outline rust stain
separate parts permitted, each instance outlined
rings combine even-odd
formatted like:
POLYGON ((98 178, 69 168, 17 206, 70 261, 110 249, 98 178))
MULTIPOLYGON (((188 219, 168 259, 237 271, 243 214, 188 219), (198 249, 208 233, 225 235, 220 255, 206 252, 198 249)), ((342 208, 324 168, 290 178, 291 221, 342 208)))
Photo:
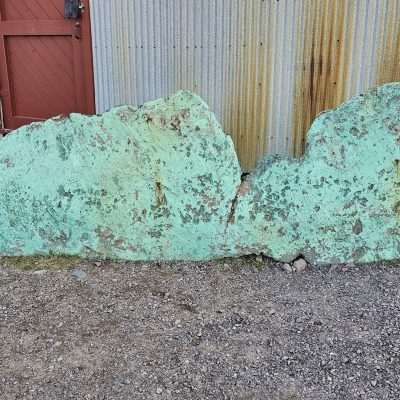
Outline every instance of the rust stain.
POLYGON ((346 0, 321 0, 317 2, 309 0, 304 2, 303 10, 305 17, 304 32, 297 33, 304 39, 298 42, 297 55, 297 67, 294 107, 294 128, 292 153, 296 156, 302 155, 304 150, 306 134, 316 116, 323 111, 337 106, 344 101, 344 97, 347 71, 346 67, 349 57, 353 21, 352 14, 346 6, 346 0))
POLYGON ((378 51, 377 64, 377 73, 376 84, 379 85, 395 81, 400 81, 400 2, 397 0, 388 0, 387 11, 388 19, 387 24, 382 24, 381 38, 383 39, 380 47, 378 51))
POLYGON ((240 11, 240 20, 235 24, 237 37, 233 39, 236 47, 232 51, 232 57, 233 71, 228 99, 231 103, 229 110, 230 116, 226 125, 226 131, 231 134, 243 171, 252 170, 260 156, 264 154, 265 148, 265 135, 268 105, 269 79, 267 78, 266 55, 269 51, 269 41, 265 39, 265 29, 269 29, 262 25, 268 17, 267 9, 268 5, 264 1, 260 5, 255 2, 243 2, 240 11))

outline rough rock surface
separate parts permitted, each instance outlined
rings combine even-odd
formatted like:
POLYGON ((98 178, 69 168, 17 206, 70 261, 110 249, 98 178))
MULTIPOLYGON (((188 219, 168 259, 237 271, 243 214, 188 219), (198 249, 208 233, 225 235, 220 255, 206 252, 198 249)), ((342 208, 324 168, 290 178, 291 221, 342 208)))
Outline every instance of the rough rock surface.
POLYGON ((319 116, 309 131, 306 154, 301 160, 270 156, 261 161, 255 171, 241 182, 241 172, 231 139, 222 130, 212 113, 200 98, 188 92, 179 92, 170 98, 157 100, 137 109, 125 106, 99 116, 90 117, 74 114, 65 119, 54 119, 21 128, 1 141, 0 162, 3 166, 0 177, 0 255, 62 254, 143 260, 198 260, 253 253, 260 253, 288 262, 302 255, 313 263, 365 262, 400 258, 399 229, 400 195, 399 177, 400 143, 400 83, 393 83, 375 89, 319 116))
POLYGON ((2 140, 0 150, 0 162, 3 166, 0 176, 0 253, 7 255, 61 253, 75 255, 132 259, 203 259, 223 254, 220 247, 230 210, 230 204, 240 182, 240 168, 231 139, 224 134, 214 116, 202 100, 188 92, 180 92, 173 97, 148 103, 138 109, 124 106, 99 116, 91 117, 73 114, 68 119, 50 120, 21 128, 2 140))
POLYGON ((365 94, 354 98, 335 109, 321 114, 314 122, 308 134, 305 156, 300 160, 277 157, 265 157, 247 180, 245 193, 237 203, 236 218, 237 222, 228 234, 233 243, 238 243, 238 252, 245 251, 250 248, 284 261, 291 261, 301 254, 309 261, 316 263, 367 262, 400 258, 400 83, 392 83, 370 90, 365 94))

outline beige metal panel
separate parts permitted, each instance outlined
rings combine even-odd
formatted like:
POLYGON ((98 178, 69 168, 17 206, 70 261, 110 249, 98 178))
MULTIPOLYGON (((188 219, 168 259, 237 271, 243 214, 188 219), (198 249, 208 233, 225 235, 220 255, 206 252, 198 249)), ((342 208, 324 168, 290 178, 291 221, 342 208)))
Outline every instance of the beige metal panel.
POLYGON ((376 84, 400 79, 400 0, 120 0, 91 0, 97 112, 101 112, 115 105, 129 103, 137 105, 154 98, 168 95, 179 89, 189 89, 201 95, 216 113, 226 132, 232 135, 243 169, 250 169, 264 153, 301 154, 304 148, 305 134, 317 114, 376 84))

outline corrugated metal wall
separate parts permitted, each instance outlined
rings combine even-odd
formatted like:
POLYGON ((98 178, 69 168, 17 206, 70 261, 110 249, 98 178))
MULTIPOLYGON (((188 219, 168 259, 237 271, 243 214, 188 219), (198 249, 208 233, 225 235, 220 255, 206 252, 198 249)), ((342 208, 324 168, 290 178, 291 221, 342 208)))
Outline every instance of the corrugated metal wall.
POLYGON ((226 132, 231 134, 244 169, 252 168, 259 157, 266 153, 302 154, 305 134, 315 116, 324 109, 331 108, 348 98, 376 84, 400 79, 400 0, 100 0, 91 0, 96 98, 97 111, 101 112, 121 103, 140 104, 148 100, 168 95, 179 89, 189 89, 201 95, 216 113, 226 132))

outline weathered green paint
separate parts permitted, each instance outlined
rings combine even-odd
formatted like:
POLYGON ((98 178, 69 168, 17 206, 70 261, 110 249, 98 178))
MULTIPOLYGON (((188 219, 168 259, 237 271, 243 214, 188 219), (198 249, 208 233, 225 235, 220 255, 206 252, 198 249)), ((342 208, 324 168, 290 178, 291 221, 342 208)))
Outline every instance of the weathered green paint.
POLYGON ((74 114, 65 119, 54 119, 21 128, 1 141, 0 162, 3 167, 0 176, 0 255, 60 254, 143 260, 198 260, 260 252, 280 260, 291 260, 301 254, 315 263, 383 260, 400 258, 399 230, 400 206, 400 84, 394 83, 373 90, 319 116, 309 132, 306 155, 299 160, 267 156, 242 183, 241 172, 231 139, 224 133, 204 102, 190 92, 180 92, 169 98, 150 102, 139 108, 120 107, 102 115, 90 117, 74 114))

